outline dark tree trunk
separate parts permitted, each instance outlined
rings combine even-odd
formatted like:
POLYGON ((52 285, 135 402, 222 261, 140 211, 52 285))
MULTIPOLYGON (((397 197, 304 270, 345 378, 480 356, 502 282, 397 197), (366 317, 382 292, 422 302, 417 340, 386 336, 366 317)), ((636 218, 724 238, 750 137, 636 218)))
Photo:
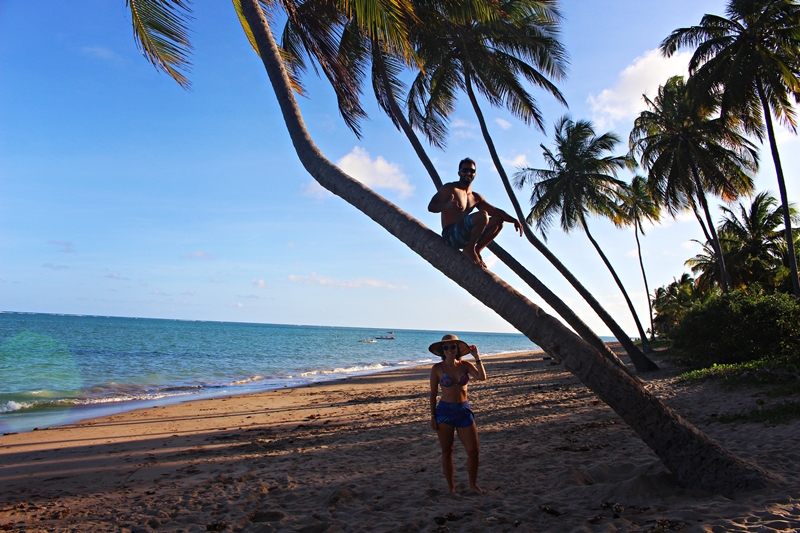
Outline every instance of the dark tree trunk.
POLYGON ((655 335, 652 304, 650 297, 648 284, 644 267, 639 237, 638 236, 638 223, 634 223, 635 237, 637 245, 638 256, 647 298, 649 314, 649 319, 651 326, 650 330, 651 332, 651 340, 655 340, 655 335))
POLYGON ((795 296, 800 297, 800 279, 798 276, 798 268, 794 245, 793 234, 791 223, 790 205, 786 189, 784 176, 779 154, 777 147, 770 109, 763 90, 761 82, 759 80, 757 87, 765 118, 771 151, 776 171, 782 205, 782 211, 784 223, 785 238, 789 257, 790 269, 792 280, 792 285, 795 296))
MULTIPOLYGON (((465 75, 465 82, 468 96, 478 119, 481 130, 494 164, 500 176, 516 215, 523 227, 526 237, 556 268, 570 283, 573 287, 584 299, 612 332, 625 349, 638 372, 645 372, 658 370, 658 366, 636 347, 630 338, 592 295, 577 279, 533 233, 529 226, 525 222, 526 218, 522 210, 498 155, 481 110, 477 102, 470 80, 469 75, 465 75)), ((645 336, 641 341, 646 352, 653 352, 645 336)))
POLYGON ((305 127, 278 50, 258 0, 242 0, 243 14, 252 31, 298 157, 311 176, 327 189, 363 212, 431 264, 505 319, 534 342, 563 361, 564 365, 624 419, 655 452, 683 485, 725 494, 765 487, 770 481, 769 473, 741 459, 711 440, 645 389, 640 382, 600 355, 598 351, 491 273, 475 265, 460 252, 446 245, 440 237, 393 204, 344 173, 324 157, 314 144, 305 127))
POLYGON ((647 337, 625 288, 610 262, 606 256, 602 251, 598 244, 589 231, 588 226, 582 214, 580 217, 581 224, 587 236, 608 269, 622 294, 626 302, 633 317, 643 343, 643 346, 647 341, 647 337))

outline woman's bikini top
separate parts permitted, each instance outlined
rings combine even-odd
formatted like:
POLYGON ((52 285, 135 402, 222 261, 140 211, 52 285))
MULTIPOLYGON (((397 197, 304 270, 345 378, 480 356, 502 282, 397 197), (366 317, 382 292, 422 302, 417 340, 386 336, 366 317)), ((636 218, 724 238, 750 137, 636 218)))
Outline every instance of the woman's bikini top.
MULTIPOLYGON (((442 387, 450 387, 455 384, 454 380, 448 375, 444 372, 441 379, 441 383, 442 387)), ((461 377, 458 383, 460 386, 464 386, 468 384, 469 380, 469 376, 468 372, 464 372, 461 377)))

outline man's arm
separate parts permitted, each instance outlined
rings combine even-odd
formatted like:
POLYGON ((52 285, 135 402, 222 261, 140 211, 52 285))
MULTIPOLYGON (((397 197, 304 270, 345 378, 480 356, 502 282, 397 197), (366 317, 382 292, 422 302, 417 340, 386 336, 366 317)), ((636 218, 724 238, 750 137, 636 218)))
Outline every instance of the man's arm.
POLYGON ((487 213, 490 216, 498 216, 505 222, 513 223, 515 230, 519 232, 521 237, 523 234, 522 224, 520 221, 503 210, 492 205, 485 200, 482 195, 475 193, 475 196, 477 200, 476 208, 487 213))
POLYGON ((452 209, 454 208, 461 209, 462 207, 455 197, 452 188, 445 185, 435 194, 429 203, 428 208, 429 212, 436 213, 440 213, 448 209, 452 209))

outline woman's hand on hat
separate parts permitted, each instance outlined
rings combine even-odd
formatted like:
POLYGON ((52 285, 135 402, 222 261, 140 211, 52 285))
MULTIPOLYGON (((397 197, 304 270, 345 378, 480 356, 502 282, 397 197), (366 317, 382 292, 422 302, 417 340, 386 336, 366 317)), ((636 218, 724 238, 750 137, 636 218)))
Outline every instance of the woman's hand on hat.
POLYGON ((476 345, 469 345, 469 353, 475 358, 479 357, 479 354, 478 349, 476 345))

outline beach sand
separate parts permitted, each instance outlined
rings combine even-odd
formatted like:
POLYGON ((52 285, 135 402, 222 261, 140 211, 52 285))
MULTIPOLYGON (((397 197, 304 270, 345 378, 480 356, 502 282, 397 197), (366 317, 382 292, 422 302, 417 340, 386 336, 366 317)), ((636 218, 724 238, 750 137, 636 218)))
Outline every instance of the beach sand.
POLYGON ((480 484, 487 493, 479 497, 467 493, 466 456, 458 440, 455 454, 458 495, 447 496, 436 435, 429 427, 428 366, 293 389, 180 404, 129 412, 68 426, 0 437, 0 531, 262 532, 409 531, 525 531, 548 532, 575 531, 609 532, 624 531, 795 531, 800 529, 800 421, 771 428, 759 423, 715 423, 715 415, 755 407, 758 397, 774 403, 754 389, 728 392, 711 382, 687 385, 674 382, 679 370, 659 360, 663 370, 644 376, 649 389, 719 443, 783 478, 781 486, 729 498, 680 488, 654 455, 622 420, 569 373, 539 352, 487 357, 488 382, 470 383, 470 401, 476 414, 481 444, 480 484))

